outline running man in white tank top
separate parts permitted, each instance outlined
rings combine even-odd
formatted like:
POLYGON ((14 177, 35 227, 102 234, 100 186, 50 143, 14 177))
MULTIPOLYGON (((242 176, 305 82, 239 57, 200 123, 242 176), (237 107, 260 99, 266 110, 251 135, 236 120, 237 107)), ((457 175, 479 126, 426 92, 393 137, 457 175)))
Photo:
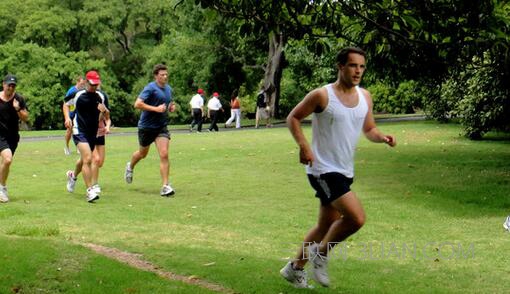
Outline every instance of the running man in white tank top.
POLYGON ((316 197, 320 199, 318 223, 307 234, 294 260, 289 262, 279 273, 296 287, 304 288, 308 287, 306 274, 303 269, 308 260, 312 263, 312 278, 324 287, 329 286, 329 277, 327 273, 327 254, 335 244, 344 240, 362 227, 365 221, 365 212, 355 193, 350 190, 354 175, 354 154, 361 130, 371 142, 385 143, 392 147, 396 145, 394 136, 382 134, 376 127, 372 111, 372 101, 369 91, 358 87, 365 69, 365 52, 358 48, 348 47, 340 51, 337 57, 338 77, 336 82, 311 91, 291 112, 287 118, 288 127, 300 149, 300 162, 305 165, 310 183, 316 191, 316 197), (301 126, 301 121, 312 113, 312 144, 310 145, 304 135, 301 126))

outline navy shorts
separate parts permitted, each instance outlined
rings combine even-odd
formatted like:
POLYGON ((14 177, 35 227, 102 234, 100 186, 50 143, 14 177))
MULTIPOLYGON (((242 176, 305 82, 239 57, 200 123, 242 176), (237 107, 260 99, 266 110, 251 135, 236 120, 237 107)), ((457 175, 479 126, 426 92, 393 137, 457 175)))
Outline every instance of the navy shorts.
POLYGON ((326 173, 316 176, 308 174, 308 178, 311 185, 316 191, 316 197, 320 199, 322 205, 327 205, 350 191, 351 191, 350 186, 353 182, 353 178, 349 178, 337 172, 329 172, 331 173, 326 173))
POLYGON ((95 147, 96 143, 96 135, 89 135, 83 134, 79 133, 81 134, 73 134, 73 140, 75 145, 78 145, 78 143, 88 143, 90 147, 90 150, 93 151, 95 147))
POLYGON ((10 149, 12 153, 13 154, 14 154, 17 148, 19 140, 19 134, 15 134, 14 136, 5 137, 1 135, 0 136, 0 152, 6 149, 10 149))
POLYGON ((168 130, 167 127, 164 127, 160 129, 138 129, 138 135, 139 145, 143 147, 146 147, 153 143, 158 137, 164 137, 168 139, 170 139, 170 135, 168 130))

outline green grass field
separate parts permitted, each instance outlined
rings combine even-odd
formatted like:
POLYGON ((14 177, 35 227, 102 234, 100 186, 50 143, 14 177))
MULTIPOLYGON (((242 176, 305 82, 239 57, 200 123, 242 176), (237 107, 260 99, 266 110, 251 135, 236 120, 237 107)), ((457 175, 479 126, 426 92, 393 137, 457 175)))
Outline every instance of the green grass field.
POLYGON ((367 215, 366 225, 333 252, 329 268, 332 284, 329 289, 318 286, 313 290, 296 290, 279 276, 279 270, 299 246, 303 236, 316 220, 318 205, 298 159, 298 150, 286 128, 279 128, 198 134, 173 133, 170 149, 172 186, 177 190, 174 198, 159 197, 160 180, 155 149, 136 167, 133 184, 127 185, 123 179, 124 166, 137 146, 136 135, 107 137, 107 160, 101 172, 102 198, 95 204, 86 203, 83 181, 78 182, 74 195, 65 191, 65 171, 72 168, 77 156, 63 156, 63 140, 21 142, 14 159, 8 183, 11 202, 0 205, 0 293, 204 293, 212 290, 185 282, 164 279, 155 274, 134 268, 96 253, 82 244, 92 243, 132 253, 166 271, 220 285, 231 292, 243 293, 506 293, 510 287, 508 266, 510 233, 503 230, 502 223, 510 211, 510 140, 493 135, 487 141, 473 142, 460 136, 460 126, 427 122, 379 123, 384 132, 396 135, 399 145, 394 149, 382 144, 372 144, 362 137, 356 159, 356 178, 353 188, 363 202, 367 215))

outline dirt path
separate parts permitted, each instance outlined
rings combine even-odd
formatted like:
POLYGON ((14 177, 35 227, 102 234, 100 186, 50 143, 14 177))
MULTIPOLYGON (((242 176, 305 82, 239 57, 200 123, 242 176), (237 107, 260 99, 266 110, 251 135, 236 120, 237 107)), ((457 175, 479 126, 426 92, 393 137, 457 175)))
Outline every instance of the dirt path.
POLYGON ((232 290, 219 285, 201 279, 195 276, 184 276, 162 270, 155 265, 147 261, 143 260, 141 254, 134 254, 116 249, 90 243, 83 244, 80 244, 102 255, 128 265, 134 268, 150 272, 155 273, 159 276, 168 280, 177 281, 207 289, 208 290, 224 293, 237 293, 232 290))

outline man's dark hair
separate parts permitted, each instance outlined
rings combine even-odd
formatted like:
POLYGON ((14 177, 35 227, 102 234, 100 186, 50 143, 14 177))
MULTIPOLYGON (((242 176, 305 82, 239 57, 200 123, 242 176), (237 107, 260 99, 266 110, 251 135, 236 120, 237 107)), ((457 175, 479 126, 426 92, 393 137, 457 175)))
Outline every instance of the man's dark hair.
POLYGON ((337 55, 337 59, 336 57, 337 64, 344 65, 346 64, 348 56, 351 53, 356 53, 361 55, 364 57, 366 57, 366 55, 365 51, 359 48, 355 47, 347 47, 342 49, 341 49, 339 53, 337 55))
POLYGON ((167 66, 164 64, 158 64, 154 66, 153 71, 153 75, 158 75, 159 73, 159 71, 163 70, 167 70, 167 66))

